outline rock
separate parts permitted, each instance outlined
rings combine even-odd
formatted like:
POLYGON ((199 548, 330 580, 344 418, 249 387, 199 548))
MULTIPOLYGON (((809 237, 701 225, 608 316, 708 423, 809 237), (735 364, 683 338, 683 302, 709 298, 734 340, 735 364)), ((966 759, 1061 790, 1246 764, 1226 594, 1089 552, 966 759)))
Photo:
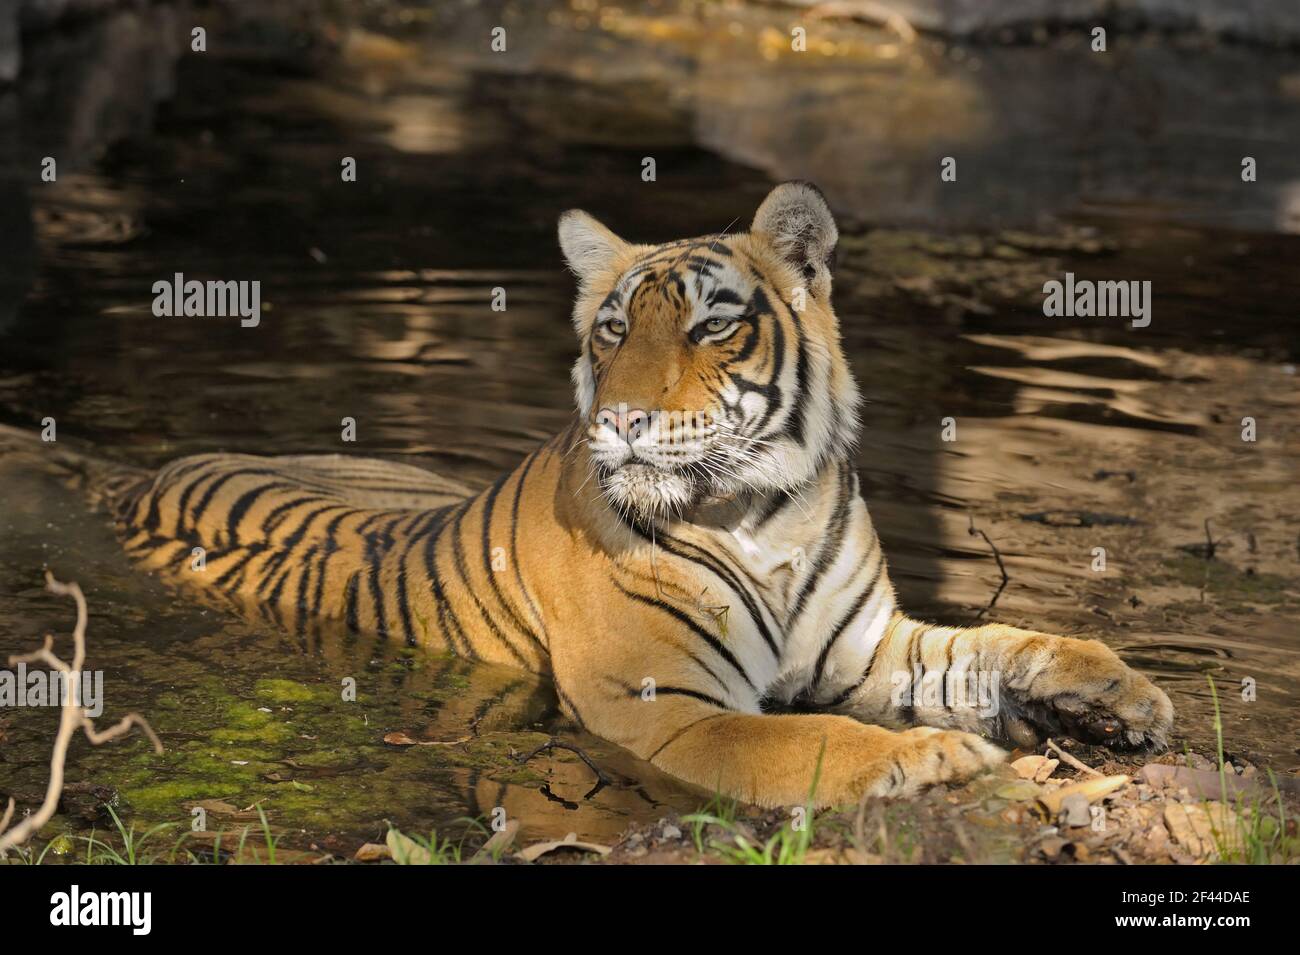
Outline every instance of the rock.
POLYGON ((662 839, 670 840, 676 840, 682 838, 682 830, 675 825, 670 824, 664 826, 661 832, 662 839))
POLYGON ((1239 842, 1240 821, 1231 808, 1220 802, 1207 802, 1202 804, 1169 803, 1165 808, 1163 817, 1165 825, 1180 848, 1195 860, 1205 860, 1219 856, 1221 851, 1231 852, 1239 842))
POLYGON ((1142 841, 1140 852, 1147 860, 1161 858, 1167 854, 1170 844, 1169 832, 1161 822, 1156 821, 1147 833, 1142 841))
POLYGON ((1067 844, 1067 840, 1055 836, 1044 840, 1040 845, 1040 849, 1049 861, 1054 861, 1058 859, 1063 849, 1067 844))
MULTIPOLYGON (((1231 798, 1240 794, 1257 795, 1268 795, 1274 783, 1254 773, 1239 776, 1226 771, 1222 778, 1216 769, 1204 769, 1151 763, 1144 766, 1140 772, 1140 777, 1153 786, 1177 787, 1194 796, 1206 798, 1220 798, 1225 794, 1231 798)), ((1276 784, 1282 791, 1300 791, 1300 785, 1290 777, 1277 777, 1276 784)))
POLYGON ((1075 827, 1089 826, 1091 819, 1088 797, 1079 791, 1068 795, 1062 800, 1058 814, 1058 821, 1062 826, 1075 827))

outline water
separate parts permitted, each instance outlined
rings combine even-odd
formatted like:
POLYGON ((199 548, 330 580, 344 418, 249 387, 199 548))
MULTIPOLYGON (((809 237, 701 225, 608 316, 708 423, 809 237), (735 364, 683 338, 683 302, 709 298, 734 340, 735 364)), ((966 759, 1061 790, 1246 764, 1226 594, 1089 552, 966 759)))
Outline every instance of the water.
MULTIPOLYGON (((999 141, 1013 84, 988 79, 1052 66, 1023 47, 971 57, 925 47, 888 54, 889 38, 859 29, 845 59, 811 66, 769 57, 754 14, 686 22, 667 14, 580 28, 529 9, 508 18, 521 55, 504 64, 470 39, 495 10, 430 22, 390 6, 364 31, 244 22, 218 51, 194 58, 167 40, 174 8, 98 22, 99 45, 61 39, 41 55, 69 70, 65 109, 30 90, 0 100, 6 147, 0 290, 0 421, 30 429, 51 415, 67 445, 147 468, 195 451, 338 452, 341 418, 357 419, 356 452, 404 459, 483 484, 564 423, 570 411, 570 293, 552 230, 562 208, 586 207, 631 238, 665 239, 744 223, 776 176, 799 174, 821 180, 846 215, 835 288, 848 351, 868 401, 859 467, 906 608, 949 623, 987 619, 1104 640, 1171 692, 1182 738, 1203 752, 1213 739, 1207 673, 1221 688, 1228 750, 1294 773, 1300 686, 1295 359, 1300 245, 1278 177, 1237 198, 1207 174, 1203 151, 1189 171, 1165 154, 1158 194, 1119 195, 1133 156, 1098 172, 1060 143, 1055 107, 1017 118, 1017 142, 1043 136, 1043 173, 1018 192, 1026 152, 999 141), (980 101, 978 129, 949 128, 950 148, 973 147, 1000 186, 939 194, 928 149, 882 84, 920 96, 932 74, 961 87, 914 110, 932 123, 964 96, 980 101), (180 271, 193 278, 260 278, 265 314, 255 331, 231 319, 156 319, 150 312, 152 283, 180 271), (1154 322, 1140 331, 1119 319, 1045 319, 1040 286, 1069 270, 1082 278, 1152 280, 1154 322), (34 183, 30 170, 48 153, 61 157, 57 184, 34 183), (990 609, 1001 575, 971 520, 995 542, 1010 578, 990 609), (340 182, 341 157, 357 159, 358 182, 340 182), (639 182, 644 156, 657 159, 658 182, 639 182), (507 289, 508 311, 490 310, 493 288, 507 289), (943 418, 955 418, 958 441, 939 440, 943 418), (1244 416, 1257 420, 1258 441, 1241 441, 1244 416), (1216 556, 1198 553, 1208 518, 1216 556), (736 85, 770 63, 762 85, 736 85), (871 122, 843 125, 875 103, 871 122)), ((99 802, 115 799, 141 819, 188 823, 193 804, 263 805, 293 843, 349 851, 394 823, 409 831, 460 831, 456 820, 504 806, 529 838, 577 833, 608 841, 630 821, 696 808, 707 798, 563 722, 548 686, 527 675, 337 635, 304 645, 265 622, 204 605, 131 569, 105 520, 27 457, 0 458, 0 655, 70 629, 71 605, 40 591, 41 566, 82 583, 91 605, 90 664, 105 670, 108 720, 132 708, 148 715, 169 749, 161 759, 136 740, 96 750, 75 743, 62 828, 104 824, 99 802), (593 774, 565 752, 518 761, 554 734, 582 747, 614 781, 592 794, 593 774), (389 746, 388 732, 454 746, 389 746), (344 680, 356 680, 358 701, 342 700, 344 680)), ((0 789, 34 805, 42 788, 55 713, 21 710, 0 714, 0 789)), ((1262 128, 1240 109, 1236 131, 1281 167, 1295 164, 1295 128, 1262 128)), ((1127 70, 1170 81, 1176 52, 1129 50, 1127 70)), ((1237 94, 1205 100, 1203 122, 1223 125, 1237 94)), ((1272 79, 1298 70, 1295 60, 1253 58, 1255 71, 1272 79)), ((1238 67, 1242 52, 1227 49, 1212 69, 1238 67)), ((243 824, 214 808, 209 826, 243 824)))

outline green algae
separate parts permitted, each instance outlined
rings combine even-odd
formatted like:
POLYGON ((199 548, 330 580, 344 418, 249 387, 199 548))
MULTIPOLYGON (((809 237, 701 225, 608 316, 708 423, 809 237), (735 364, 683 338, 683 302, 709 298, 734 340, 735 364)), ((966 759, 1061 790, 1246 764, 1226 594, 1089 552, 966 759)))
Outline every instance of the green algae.
POLYGON ((257 680, 254 686, 254 694, 260 699, 282 704, 297 703, 321 700, 322 693, 328 692, 337 697, 338 691, 332 688, 328 691, 321 687, 312 687, 287 679, 264 679, 257 680))
POLYGON ((1205 589, 1209 593, 1228 600, 1274 603, 1285 601, 1294 583, 1280 576, 1257 572, 1252 569, 1243 570, 1220 559, 1209 559, 1189 554, 1165 559, 1162 563, 1168 572, 1160 582, 1167 582, 1205 589))

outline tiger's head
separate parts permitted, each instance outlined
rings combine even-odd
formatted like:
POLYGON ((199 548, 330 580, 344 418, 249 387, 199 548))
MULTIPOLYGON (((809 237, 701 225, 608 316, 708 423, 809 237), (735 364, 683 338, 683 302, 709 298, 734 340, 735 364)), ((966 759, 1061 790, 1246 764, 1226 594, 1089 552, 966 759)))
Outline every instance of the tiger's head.
POLYGON ((794 490, 815 476, 827 460, 847 452, 856 439, 858 391, 842 351, 837 318, 831 306, 830 259, 838 239, 838 229, 821 193, 808 183, 790 182, 776 187, 759 206, 748 233, 714 235, 656 245, 627 243, 587 213, 571 209, 559 218, 559 238, 566 260, 580 282, 573 317, 582 349, 572 373, 592 463, 610 505, 643 520, 679 517, 705 501, 794 490))

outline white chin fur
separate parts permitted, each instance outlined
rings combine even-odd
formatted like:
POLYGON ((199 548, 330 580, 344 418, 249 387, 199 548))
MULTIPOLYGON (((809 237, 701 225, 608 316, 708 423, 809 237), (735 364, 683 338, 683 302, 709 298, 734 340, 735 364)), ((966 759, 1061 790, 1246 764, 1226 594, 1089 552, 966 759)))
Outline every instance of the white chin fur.
POLYGON ((694 495, 692 483, 686 478, 674 473, 660 470, 644 464, 633 463, 622 466, 603 477, 602 484, 606 498, 614 509, 645 519, 666 518, 678 515, 692 503, 694 495))

